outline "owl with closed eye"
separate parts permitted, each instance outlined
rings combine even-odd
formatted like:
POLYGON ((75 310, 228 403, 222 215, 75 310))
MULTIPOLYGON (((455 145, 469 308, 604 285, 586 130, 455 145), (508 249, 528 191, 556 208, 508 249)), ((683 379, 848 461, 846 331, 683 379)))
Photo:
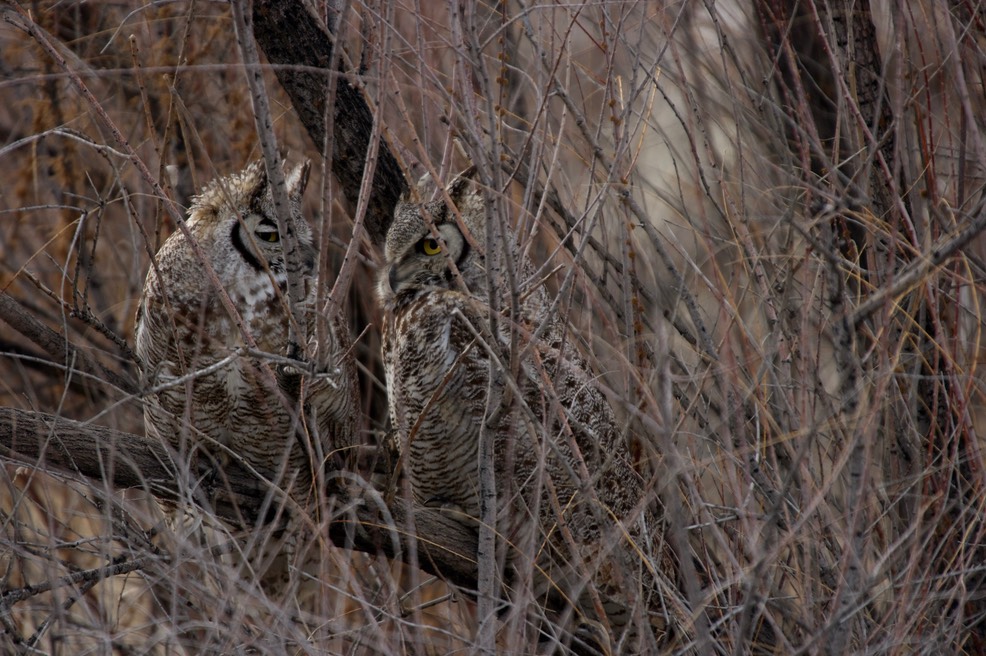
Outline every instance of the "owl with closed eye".
MULTIPOLYGON (((310 170, 306 161, 286 173, 290 215, 306 294, 298 302, 302 326, 292 326, 283 238, 278 229, 271 186, 263 161, 257 161, 241 172, 215 180, 195 196, 183 231, 174 232, 159 249, 148 272, 137 310, 135 334, 136 352, 140 359, 146 434, 170 446, 181 460, 206 460, 218 468, 234 459, 272 483, 301 509, 312 508, 315 472, 347 447, 358 429, 358 402, 355 364, 349 352, 349 331, 341 316, 330 317, 326 329, 317 330, 316 288, 320 283, 311 227, 301 213, 301 200, 310 170)), ((285 544, 274 541, 266 552, 257 556, 255 570, 272 580, 287 574, 268 566, 285 544)))
POLYGON ((378 283, 378 298, 384 312, 382 344, 391 421, 416 503, 444 509, 469 526, 477 527, 480 516, 480 446, 483 430, 492 438, 498 546, 506 555, 508 585, 519 586, 524 571, 533 573, 530 586, 517 593, 522 600, 565 600, 577 626, 566 635, 551 638, 586 653, 628 648, 629 640, 644 640, 633 648, 645 648, 654 641, 629 625, 650 626, 650 618, 631 615, 647 604, 651 564, 639 557, 641 541, 652 540, 657 525, 654 509, 644 507, 641 478, 635 470, 612 409, 576 350, 563 322, 550 318, 547 292, 533 284, 533 266, 521 256, 506 221, 500 226, 493 193, 476 182, 474 168, 454 179, 436 201, 419 202, 423 192, 415 190, 400 201, 386 239, 384 261, 378 283))

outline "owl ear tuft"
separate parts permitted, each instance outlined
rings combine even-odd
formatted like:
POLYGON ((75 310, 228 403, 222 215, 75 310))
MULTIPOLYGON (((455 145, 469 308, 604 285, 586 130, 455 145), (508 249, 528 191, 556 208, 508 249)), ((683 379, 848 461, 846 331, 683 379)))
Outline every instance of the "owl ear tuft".
POLYGON ((311 167, 311 162, 307 159, 295 167, 289 172, 286 178, 286 186, 291 199, 300 202, 308 183, 311 167))
POLYGON ((474 164, 457 175, 447 187, 447 192, 450 198, 458 205, 460 201, 469 191, 472 187, 472 193, 478 193, 477 185, 475 185, 475 179, 478 169, 474 164))
POLYGON ((263 159, 261 158, 250 163, 240 175, 245 180, 250 180, 256 189, 266 187, 268 180, 266 165, 263 159))
MULTIPOLYGON (((429 199, 435 198, 435 188, 434 181, 430 173, 426 172, 417 181, 413 188, 407 189, 400 198, 401 203, 429 202, 429 199)), ((476 175, 478 171, 476 166, 472 165, 455 176, 446 187, 447 194, 458 205, 458 200, 465 197, 469 188, 474 185, 476 175)), ((474 193, 478 192, 477 188, 474 193)))
POLYGON ((481 207, 486 200, 482 185, 475 180, 478 170, 474 164, 456 176, 446 189, 448 195, 460 212, 467 212, 481 207))

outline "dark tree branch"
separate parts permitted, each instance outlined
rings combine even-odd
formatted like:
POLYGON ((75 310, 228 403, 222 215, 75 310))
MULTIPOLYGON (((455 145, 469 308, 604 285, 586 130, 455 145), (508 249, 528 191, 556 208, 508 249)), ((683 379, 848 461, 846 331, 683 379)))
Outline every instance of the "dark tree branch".
POLYGON ((5 292, 0 292, 0 320, 6 323, 12 328, 38 346, 52 358, 54 364, 79 372, 129 394, 137 393, 137 385, 131 378, 106 368, 100 363, 70 344, 66 336, 52 329, 37 319, 16 300, 5 292))
MULTIPOLYGON (((179 499, 179 487, 175 480, 176 469, 166 448, 160 444, 137 435, 73 421, 47 414, 0 407, 0 459, 25 464, 39 470, 77 478, 95 479, 114 489, 140 488, 160 498, 172 500, 179 499)), ((346 488, 333 491, 333 506, 349 508, 347 512, 329 521, 329 536, 334 544, 364 552, 402 560, 464 588, 476 589, 476 538, 474 533, 438 510, 414 507, 414 520, 419 537, 411 535, 404 529, 411 507, 400 499, 389 502, 387 518, 372 499, 361 497, 346 488), (416 541, 417 562, 408 562, 411 540, 416 541)), ((213 509, 219 518, 234 525, 256 521, 267 492, 266 485, 233 461, 224 466, 225 486, 212 497, 213 509)))
MULTIPOLYGON (((333 49, 334 38, 306 9, 300 0, 255 0, 253 17, 254 36, 270 63, 316 147, 322 152, 326 142, 325 117, 329 76, 337 71, 333 49)), ((331 136, 332 170, 342 187, 344 195, 352 209, 357 206, 373 122, 372 112, 362 92, 349 80, 344 78, 335 87, 333 132, 331 136)), ((365 222, 366 230, 373 244, 381 244, 391 221, 394 207, 407 185, 399 164, 385 141, 381 138, 365 222)))

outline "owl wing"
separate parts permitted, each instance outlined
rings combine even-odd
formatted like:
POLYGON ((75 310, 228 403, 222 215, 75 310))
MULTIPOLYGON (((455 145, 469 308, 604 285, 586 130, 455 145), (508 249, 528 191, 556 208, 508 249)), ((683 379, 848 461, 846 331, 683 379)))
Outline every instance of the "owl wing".
MULTIPOLYGON (((547 598, 554 609, 574 606, 583 638, 601 644, 600 635, 624 636, 629 642, 647 650, 665 622, 664 613, 649 610, 664 608, 662 589, 673 587, 665 574, 676 571, 670 551, 664 542, 659 502, 644 494, 643 480, 633 466, 629 448, 613 410, 585 361, 575 351, 570 340, 562 340, 564 326, 554 325, 530 346, 530 356, 522 360, 520 383, 528 422, 535 429, 513 434, 514 441, 526 436, 539 464, 521 463, 513 468, 516 475, 527 466, 526 482, 540 481, 542 488, 538 499, 530 489, 520 497, 526 503, 540 502, 536 520, 531 508, 515 506, 515 512, 539 527, 533 548, 519 550, 518 555, 537 554, 525 564, 533 569, 534 598, 547 598)), ((526 566, 514 558, 514 568, 526 566)), ((518 326, 521 334, 531 326, 518 326)))
POLYGON ((392 423, 398 435, 398 443, 418 503, 459 510, 462 521, 473 525, 478 518, 478 453, 480 429, 485 411, 490 368, 485 353, 469 327, 479 321, 470 298, 457 292, 439 292, 421 297, 399 312, 385 328, 384 345, 392 423))

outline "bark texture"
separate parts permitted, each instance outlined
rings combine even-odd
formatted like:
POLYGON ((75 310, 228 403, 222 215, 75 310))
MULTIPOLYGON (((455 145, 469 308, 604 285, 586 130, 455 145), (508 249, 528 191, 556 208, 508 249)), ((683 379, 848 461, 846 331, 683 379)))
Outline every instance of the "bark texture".
MULTIPOLYGON (((254 3, 253 24, 255 38, 266 56, 316 147, 323 152, 331 152, 331 170, 338 180, 351 210, 356 207, 365 168, 373 120, 373 115, 364 93, 344 70, 333 50, 334 36, 326 31, 317 19, 309 13, 301 0, 258 0, 254 3), (326 106, 331 102, 333 106, 332 135, 326 133, 326 106), (338 75, 337 83, 332 86, 334 98, 329 97, 331 75, 338 75)), ((397 201, 407 184, 395 157, 385 141, 381 139, 365 221, 366 229, 373 244, 382 244, 397 201)))

